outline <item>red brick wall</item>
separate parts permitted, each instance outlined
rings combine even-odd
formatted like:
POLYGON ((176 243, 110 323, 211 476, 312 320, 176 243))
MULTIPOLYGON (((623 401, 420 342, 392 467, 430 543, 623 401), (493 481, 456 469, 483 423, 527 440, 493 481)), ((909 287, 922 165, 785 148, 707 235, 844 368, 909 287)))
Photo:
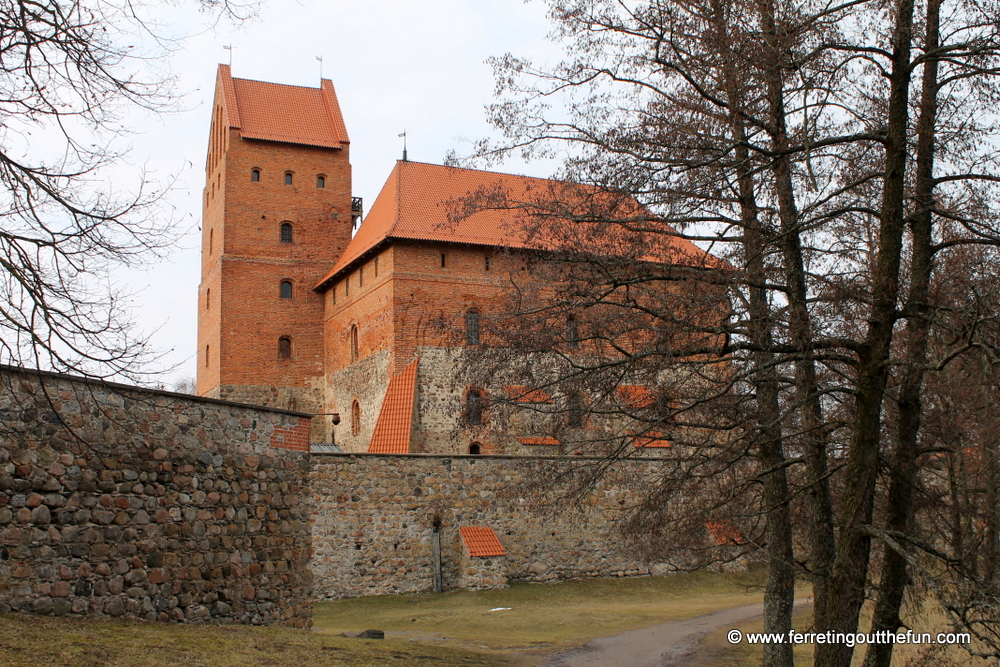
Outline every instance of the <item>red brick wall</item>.
MULTIPOLYGON (((202 275, 199 297, 198 392, 204 394, 230 386, 265 386, 322 387, 324 374, 323 324, 324 312, 323 296, 311 291, 351 240, 351 170, 347 147, 334 149, 241 139, 238 130, 228 129, 220 134, 214 124, 221 116, 213 113, 213 151, 221 151, 217 160, 209 159, 204 196, 202 275), (292 359, 278 359, 278 340, 287 335, 292 341, 292 359), (282 221, 293 224, 293 243, 281 243, 279 234, 282 221), (293 299, 279 299, 279 287, 282 280, 292 281, 293 299), (293 185, 285 185, 285 172, 293 172, 293 185), (251 181, 251 170, 260 169, 260 181, 251 181), (319 173, 325 176, 325 188, 316 187, 319 173)), ((321 406, 299 405, 297 409, 314 410, 321 406)), ((220 104, 223 97, 217 89, 215 103, 220 104)))

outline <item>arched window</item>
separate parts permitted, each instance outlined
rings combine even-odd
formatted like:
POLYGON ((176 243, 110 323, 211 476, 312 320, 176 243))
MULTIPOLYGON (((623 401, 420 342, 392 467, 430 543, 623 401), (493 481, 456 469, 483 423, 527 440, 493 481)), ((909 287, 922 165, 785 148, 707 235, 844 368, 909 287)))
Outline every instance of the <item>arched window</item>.
POLYGON ((251 182, 259 182, 261 173, 260 169, 254 168, 251 172, 251 182))
POLYGON ((470 444, 469 449, 469 455, 479 455, 481 452, 481 443, 475 442, 470 444))
POLYGON ((566 325, 566 339, 568 344, 573 347, 577 347, 579 343, 579 337, 578 324, 576 318, 572 315, 567 318, 566 325))
POLYGON ((584 416, 584 405, 583 400, 580 394, 573 392, 567 398, 567 423, 570 428, 578 428, 583 426, 584 416))
POLYGON ((284 173, 284 184, 287 185, 292 185, 293 183, 293 172, 289 171, 284 173))
POLYGON ((319 188, 325 188, 325 175, 320 174, 322 175, 317 175, 316 187, 319 188))
POLYGON ((361 414, 359 402, 354 400, 351 406, 351 433, 355 436, 359 435, 361 430, 361 414))
POLYGON ((284 336, 278 339, 278 359, 290 359, 292 355, 292 349, 291 340, 289 336, 284 336))
POLYGON ((486 399, 483 393, 478 389, 470 389, 466 396, 466 417, 468 425, 480 425, 484 424, 486 399))
POLYGON ((292 284, 289 280, 285 280, 280 282, 280 299, 292 299, 292 284))
POLYGON ((351 361, 354 362, 358 360, 359 356, 358 326, 356 324, 351 326, 350 331, 350 349, 351 361))
POLYGON ((293 227, 291 223, 287 222, 283 222, 280 226, 280 241, 283 243, 293 243, 293 227))
POLYGON ((480 344, 480 313, 471 309, 465 316, 465 323, 466 343, 469 345, 476 345, 480 344))

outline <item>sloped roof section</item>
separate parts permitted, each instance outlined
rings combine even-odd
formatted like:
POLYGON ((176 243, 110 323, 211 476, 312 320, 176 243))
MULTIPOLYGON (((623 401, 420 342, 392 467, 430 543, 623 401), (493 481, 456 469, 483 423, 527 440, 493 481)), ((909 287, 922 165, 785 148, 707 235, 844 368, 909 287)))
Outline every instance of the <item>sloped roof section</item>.
MULTIPOLYGON (((599 192, 592 188, 553 180, 423 163, 398 161, 354 238, 335 265, 315 288, 320 289, 355 261, 386 240, 438 241, 497 247, 536 249, 583 248, 600 254, 619 255, 631 253, 643 260, 672 264, 718 266, 718 260, 689 242, 672 235, 666 225, 660 225, 667 233, 645 234, 626 233, 596 224, 562 225, 552 224, 572 216, 589 220, 637 216, 646 220, 651 216, 633 199, 599 192)), ((659 223, 651 222, 645 226, 656 227, 659 223)))
POLYGON ((460 535, 467 550, 472 557, 488 557, 505 556, 505 551, 493 529, 488 527, 480 526, 462 526, 460 530, 460 535))
POLYGON ((653 397, 648 387, 643 385, 619 385, 615 390, 621 402, 629 408, 643 408, 652 406, 655 403, 653 397))
POLYGON ((523 445, 558 445, 561 443, 557 439, 551 436, 544 436, 540 437, 520 437, 516 439, 523 445))
POLYGON ((710 521, 705 523, 712 537, 718 546, 737 546, 745 543, 746 539, 740 530, 728 521, 710 521))
POLYGON ((532 389, 528 387, 520 385, 511 385, 502 387, 510 400, 517 403, 552 403, 553 401, 550 395, 543 389, 532 389))
POLYGON ((219 65, 219 75, 229 126, 238 129, 243 138, 340 149, 350 143, 332 82, 322 78, 320 89, 233 78, 228 65, 219 65))
POLYGON ((409 454, 418 364, 416 357, 403 371, 392 378, 389 383, 368 449, 368 453, 409 454))
POLYGON ((637 448, 671 448, 672 444, 661 432, 651 431, 641 434, 631 434, 633 445, 637 448))

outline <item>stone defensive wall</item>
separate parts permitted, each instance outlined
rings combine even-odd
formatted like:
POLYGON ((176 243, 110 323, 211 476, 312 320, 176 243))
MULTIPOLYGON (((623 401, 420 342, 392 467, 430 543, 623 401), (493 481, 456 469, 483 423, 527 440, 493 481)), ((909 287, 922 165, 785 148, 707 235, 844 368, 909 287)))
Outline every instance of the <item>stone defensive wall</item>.
POLYGON ((591 576, 630 576, 664 572, 672 569, 667 563, 644 564, 628 554, 615 532, 616 522, 655 477, 663 461, 654 458, 620 461, 595 487, 575 499, 569 495, 595 466, 606 465, 606 460, 592 458, 431 455, 314 454, 312 467, 314 592, 319 599, 431 590, 435 575, 434 542, 438 540, 442 588, 486 587, 510 580, 544 581, 591 576), (470 558, 458 531, 467 525, 492 528, 506 553, 501 558, 470 558), (480 586, 468 584, 482 577, 492 577, 480 586))
POLYGON ((309 446, 310 415, 0 366, 0 613, 17 610, 48 614, 126 615, 161 621, 311 625, 309 446))

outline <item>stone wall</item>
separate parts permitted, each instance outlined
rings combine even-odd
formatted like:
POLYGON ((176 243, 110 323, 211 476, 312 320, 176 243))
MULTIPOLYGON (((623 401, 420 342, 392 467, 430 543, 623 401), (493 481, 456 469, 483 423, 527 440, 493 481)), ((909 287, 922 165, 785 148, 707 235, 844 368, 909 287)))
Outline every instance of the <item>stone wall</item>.
POLYGON ((85 380, 0 366, 0 613, 19 610, 50 614, 126 615, 161 621, 206 621, 305 626, 311 625, 308 415, 85 380))
POLYGON ((313 456, 312 482, 314 521, 313 533, 315 593, 319 599, 430 590, 433 584, 432 535, 435 525, 440 525, 443 580, 445 589, 462 585, 464 548, 459 535, 460 526, 478 525, 493 528, 506 551, 504 576, 514 580, 551 581, 569 577, 638 575, 669 570, 667 563, 649 565, 636 560, 621 548, 615 532, 616 520, 656 475, 662 461, 658 459, 624 461, 578 504, 564 499, 563 491, 575 483, 570 479, 535 488, 524 484, 546 472, 578 473, 602 461, 595 458, 530 458, 484 456, 340 454, 313 456))

